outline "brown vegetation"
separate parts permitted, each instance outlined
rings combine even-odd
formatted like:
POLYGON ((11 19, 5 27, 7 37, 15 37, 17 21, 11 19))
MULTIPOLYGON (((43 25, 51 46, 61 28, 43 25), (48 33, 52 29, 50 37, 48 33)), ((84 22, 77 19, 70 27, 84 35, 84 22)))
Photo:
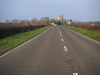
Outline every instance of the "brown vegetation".
POLYGON ((75 26, 74 27, 83 29, 96 32, 96 33, 100 33, 100 22, 88 22, 84 23, 72 23, 71 26, 75 26))
POLYGON ((2 38, 13 35, 19 33, 21 33, 33 30, 34 29, 46 26, 47 24, 48 26, 50 21, 48 17, 44 17, 42 18, 39 20, 38 20, 35 18, 30 21, 26 20, 21 20, 23 21, 17 20, 11 20, 13 21, 9 22, 8 19, 6 23, 0 23, 0 38, 2 38))

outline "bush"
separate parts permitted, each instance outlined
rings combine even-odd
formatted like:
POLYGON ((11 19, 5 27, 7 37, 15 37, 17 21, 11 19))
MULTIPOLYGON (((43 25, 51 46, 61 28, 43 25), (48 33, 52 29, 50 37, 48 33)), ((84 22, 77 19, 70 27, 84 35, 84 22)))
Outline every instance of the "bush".
POLYGON ((18 33, 22 33, 25 32, 30 31, 37 28, 44 27, 46 25, 26 25, 19 23, 0 23, 0 38, 3 38, 9 36, 14 35, 18 33))
POLYGON ((75 26, 74 27, 83 29, 96 32, 96 33, 100 33, 100 23, 75 23, 71 24, 71 26, 75 26))

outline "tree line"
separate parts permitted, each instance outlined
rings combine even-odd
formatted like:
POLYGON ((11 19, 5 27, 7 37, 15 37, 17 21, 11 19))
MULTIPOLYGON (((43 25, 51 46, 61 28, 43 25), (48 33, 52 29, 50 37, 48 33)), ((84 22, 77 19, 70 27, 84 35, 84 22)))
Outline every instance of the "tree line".
POLYGON ((31 20, 17 20, 17 19, 9 21, 10 20, 6 20, 6 22, 4 23, 0 23, 0 38, 2 38, 6 37, 20 33, 21 33, 33 30, 37 28, 38 28, 50 25, 51 23, 57 21, 55 19, 51 19, 48 17, 43 17, 40 19, 34 18, 31 20))

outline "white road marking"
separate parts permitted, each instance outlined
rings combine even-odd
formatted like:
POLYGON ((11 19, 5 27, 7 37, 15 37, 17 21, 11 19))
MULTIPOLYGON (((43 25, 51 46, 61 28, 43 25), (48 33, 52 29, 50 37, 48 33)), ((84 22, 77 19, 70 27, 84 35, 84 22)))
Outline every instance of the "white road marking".
POLYGON ((73 75, 78 75, 78 73, 73 73, 73 75))
POLYGON ((68 52, 67 46, 64 46, 64 51, 67 52, 68 52))
POLYGON ((60 35, 62 38, 62 33, 60 31, 60 35))
POLYGON ((62 37, 61 41, 64 42, 64 39, 62 37))
POLYGON ((58 29, 58 30, 60 34, 60 35, 62 38, 62 34, 59 28, 58 29))

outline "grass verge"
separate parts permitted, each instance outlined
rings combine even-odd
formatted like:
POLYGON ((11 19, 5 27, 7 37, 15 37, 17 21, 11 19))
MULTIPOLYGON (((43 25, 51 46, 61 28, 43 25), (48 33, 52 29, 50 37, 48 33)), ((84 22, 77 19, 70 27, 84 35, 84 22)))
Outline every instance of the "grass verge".
POLYGON ((99 42, 100 42, 100 34, 95 32, 82 29, 73 27, 66 26, 64 25, 65 28, 68 28, 73 30, 82 34, 95 40, 99 42))
POLYGON ((49 28, 51 26, 47 26, 45 27, 39 28, 32 31, 21 33, 17 34, 13 36, 8 37, 1 39, 0 40, 0 55, 1 55, 10 50, 25 42, 34 37, 45 30, 49 28))

